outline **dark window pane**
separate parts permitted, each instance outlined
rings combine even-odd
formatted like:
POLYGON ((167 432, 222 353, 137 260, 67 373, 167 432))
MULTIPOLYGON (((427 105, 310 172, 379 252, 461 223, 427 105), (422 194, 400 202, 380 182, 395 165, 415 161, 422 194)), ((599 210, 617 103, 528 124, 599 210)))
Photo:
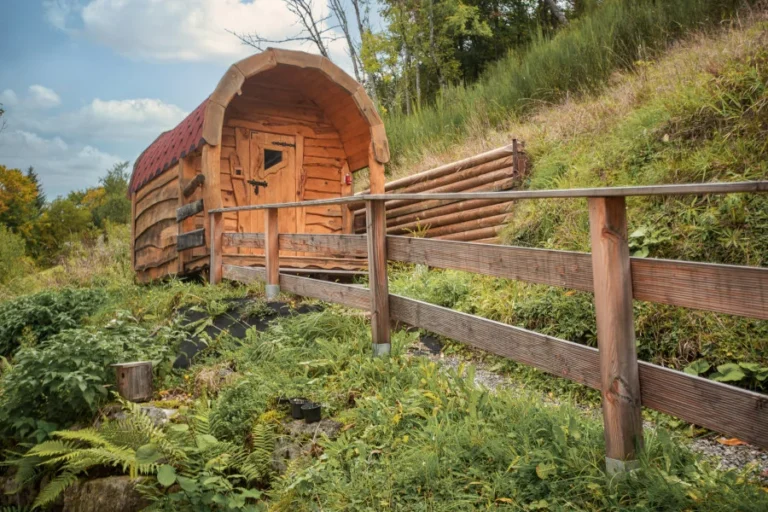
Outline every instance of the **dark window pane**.
POLYGON ((264 169, 266 170, 281 162, 284 156, 281 151, 266 149, 264 151, 264 169))

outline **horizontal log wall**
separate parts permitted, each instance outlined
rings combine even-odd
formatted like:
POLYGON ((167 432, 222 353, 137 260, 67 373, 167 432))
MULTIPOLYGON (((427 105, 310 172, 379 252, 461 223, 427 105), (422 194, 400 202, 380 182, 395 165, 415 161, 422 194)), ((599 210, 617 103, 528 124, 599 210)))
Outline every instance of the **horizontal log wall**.
MULTIPOLYGON (((467 201, 450 200, 413 202, 400 200, 393 200, 386 203, 387 233, 393 235, 413 235, 421 237, 489 243, 498 243, 498 236, 512 208, 512 201, 503 202, 483 200, 467 201)), ((510 190, 518 186, 526 171, 526 157, 522 143, 514 141, 511 145, 500 148, 463 160, 418 173, 387 184, 385 190, 390 194, 411 193, 438 193, 494 191, 510 190)), ((354 232, 361 233, 365 231, 364 209, 358 208, 354 214, 354 232)))
MULTIPOLYGON (((596 389, 600 389, 599 353, 596 349, 509 325, 397 295, 389 294, 389 302, 391 318, 409 325, 427 330, 513 360, 533 366, 547 372, 596 389)), ((768 396, 694 376, 641 361, 639 367, 642 405, 680 418, 684 420, 765 448, 768 448, 768 396)), ((281 274, 279 280, 283 291, 366 310, 371 307, 370 290, 357 286, 340 284, 281 274)), ((224 278, 248 283, 264 281, 266 274, 264 269, 224 265, 224 278)))

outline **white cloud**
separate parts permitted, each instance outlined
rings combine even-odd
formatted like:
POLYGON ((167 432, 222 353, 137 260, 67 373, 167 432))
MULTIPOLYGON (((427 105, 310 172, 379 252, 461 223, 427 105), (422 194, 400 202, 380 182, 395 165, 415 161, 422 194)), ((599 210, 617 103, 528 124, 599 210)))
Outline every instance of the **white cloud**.
POLYGON ((33 85, 29 87, 29 94, 26 100, 26 102, 30 108, 51 108, 60 105, 61 100, 58 94, 53 90, 41 85, 33 85))
POLYGON ((68 144, 59 137, 45 138, 23 130, 6 130, 0 134, 0 159, 6 167, 25 169, 32 165, 41 177, 44 188, 49 197, 65 194, 73 189, 80 189, 97 184, 100 177, 104 175, 106 170, 123 159, 88 145, 76 145, 68 144))
MULTIPOLYGON (((222 60, 227 63, 256 52, 254 48, 242 44, 230 31, 238 33, 257 33, 264 38, 276 40, 296 35, 299 29, 294 15, 289 12, 282 0, 254 0, 247 3, 241 0, 90 0, 81 7, 75 0, 45 3, 49 23, 72 33, 76 33, 106 46, 127 57, 156 60, 222 60)), ((315 0, 316 19, 322 19, 327 10, 324 0, 315 0)), ((281 46, 316 52, 315 48, 308 44, 295 43, 281 46)), ((345 68, 348 60, 343 51, 334 51, 333 55, 345 68)))
POLYGON ((102 100, 97 98, 87 105, 78 110, 43 119, 32 119, 20 120, 24 127, 43 133, 65 133, 79 138, 109 140, 130 140, 152 138, 161 132, 172 128, 188 114, 177 106, 155 99, 102 100))
POLYGON ((6 107, 12 107, 18 105, 18 98, 16 94, 13 90, 9 89, 5 89, 0 95, 0 102, 6 107))

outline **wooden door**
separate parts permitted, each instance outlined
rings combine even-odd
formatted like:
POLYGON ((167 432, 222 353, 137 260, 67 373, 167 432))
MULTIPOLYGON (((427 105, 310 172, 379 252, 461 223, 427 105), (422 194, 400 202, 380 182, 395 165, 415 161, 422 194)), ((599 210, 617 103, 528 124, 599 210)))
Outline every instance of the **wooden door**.
MULTIPOLYGON (((248 188, 248 204, 269 204, 291 202, 298 201, 297 186, 296 146, 294 136, 282 135, 252 131, 250 141, 250 166, 248 179, 260 182, 265 182, 267 186, 261 185, 255 186, 250 184, 248 188)), ((297 233, 297 216, 295 208, 281 208, 278 214, 279 233, 297 233)), ((250 217, 251 227, 250 231, 256 233, 264 233, 264 211, 253 211, 250 217)), ((284 252, 280 254, 294 254, 284 252)))

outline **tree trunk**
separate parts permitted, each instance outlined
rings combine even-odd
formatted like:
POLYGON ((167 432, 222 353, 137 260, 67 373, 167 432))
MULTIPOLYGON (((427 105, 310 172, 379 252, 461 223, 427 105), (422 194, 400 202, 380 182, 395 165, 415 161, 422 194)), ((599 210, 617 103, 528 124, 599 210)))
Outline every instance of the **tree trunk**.
POLYGON ((563 12, 557 4, 556 0, 544 0, 550 10, 560 24, 564 26, 568 24, 568 21, 563 12))

